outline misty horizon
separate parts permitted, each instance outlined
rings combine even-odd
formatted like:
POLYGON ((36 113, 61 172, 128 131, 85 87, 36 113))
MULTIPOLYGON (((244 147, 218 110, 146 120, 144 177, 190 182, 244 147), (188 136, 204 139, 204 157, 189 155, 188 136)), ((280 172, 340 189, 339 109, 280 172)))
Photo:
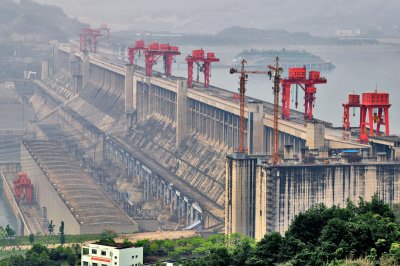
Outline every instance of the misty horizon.
POLYGON ((303 1, 300 6, 297 1, 287 0, 278 2, 258 0, 249 1, 245 4, 241 1, 234 0, 230 1, 224 0, 216 1, 206 0, 201 2, 178 0, 172 3, 163 1, 140 2, 125 0, 108 1, 104 0, 34 0, 39 3, 59 6, 71 17, 92 25, 106 23, 115 31, 133 30, 166 31, 185 33, 216 33, 226 28, 233 26, 252 27, 262 29, 282 29, 292 32, 308 32, 314 35, 325 36, 333 35, 337 29, 346 29, 359 30, 364 34, 375 34, 381 32, 394 34, 399 32, 399 24, 397 18, 400 8, 400 2, 395 0, 385 1, 384 6, 381 1, 371 0, 362 1, 332 0, 315 2, 311 0, 303 1))

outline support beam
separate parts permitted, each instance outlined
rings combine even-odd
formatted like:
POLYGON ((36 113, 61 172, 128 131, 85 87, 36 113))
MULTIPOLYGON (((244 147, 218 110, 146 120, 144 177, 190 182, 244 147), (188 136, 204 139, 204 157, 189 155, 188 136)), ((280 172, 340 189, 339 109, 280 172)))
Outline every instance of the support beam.
POLYGON ((177 120, 176 127, 176 147, 178 148, 185 139, 187 134, 187 84, 183 81, 185 80, 178 80, 177 83, 177 103, 176 122, 177 120))

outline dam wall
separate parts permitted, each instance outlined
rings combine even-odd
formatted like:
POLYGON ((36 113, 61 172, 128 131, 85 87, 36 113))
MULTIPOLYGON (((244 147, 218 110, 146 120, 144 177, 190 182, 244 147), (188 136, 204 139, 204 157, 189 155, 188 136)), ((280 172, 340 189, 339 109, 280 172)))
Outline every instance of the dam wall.
POLYGON ((268 232, 276 231, 283 234, 288 228, 292 219, 298 214, 305 211, 314 206, 321 203, 329 207, 334 205, 344 207, 349 200, 356 204, 360 198, 369 201, 374 194, 389 204, 400 204, 400 163, 369 163, 366 164, 309 165, 270 167, 263 165, 258 166, 256 182, 255 225, 255 239, 260 239, 268 232))

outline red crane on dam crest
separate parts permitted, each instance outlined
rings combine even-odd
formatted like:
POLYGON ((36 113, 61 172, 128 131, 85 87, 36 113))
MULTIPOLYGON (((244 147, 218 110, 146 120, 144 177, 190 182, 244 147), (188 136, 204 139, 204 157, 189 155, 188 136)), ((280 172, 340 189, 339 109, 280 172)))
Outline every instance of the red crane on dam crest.
POLYGON ((385 126, 385 135, 389 136, 390 131, 389 122, 389 109, 391 105, 389 101, 389 93, 383 92, 378 92, 377 90, 373 92, 362 93, 361 102, 360 99, 360 95, 356 94, 349 94, 347 103, 342 104, 344 109, 343 116, 343 127, 346 131, 350 129, 350 116, 349 107, 360 108, 360 133, 359 142, 364 143, 368 143, 369 137, 375 135, 380 136, 381 134, 380 130, 381 126, 385 126))
POLYGON ((100 31, 100 30, 90 28, 86 27, 88 28, 84 28, 80 34, 80 51, 88 51, 92 53, 96 53, 98 49, 97 47, 98 43, 98 38, 102 35, 100 31))
POLYGON ((177 46, 172 46, 168 44, 159 44, 156 42, 151 43, 146 48, 144 40, 137 40, 134 47, 128 47, 128 56, 130 64, 134 64, 135 55, 138 53, 140 54, 143 53, 145 57, 145 70, 147 76, 151 77, 153 73, 152 69, 155 64, 160 57, 163 57, 164 65, 164 74, 167 76, 172 76, 172 65, 174 57, 181 54, 177 46))
MULTIPOLYGON (((282 119, 290 119, 290 113, 291 85, 300 86, 303 90, 305 94, 304 99, 304 105, 305 109, 304 114, 304 119, 305 121, 313 119, 313 111, 314 103, 316 98, 315 95, 317 91, 315 85, 327 83, 327 81, 324 77, 320 77, 320 71, 309 71, 309 75, 307 79, 306 75, 307 73, 306 66, 301 68, 289 68, 289 76, 286 78, 281 80, 282 88, 282 119)), ((297 108, 298 101, 297 98, 298 92, 296 86, 296 98, 295 107, 297 108)))
POLYGON ((211 52, 208 52, 205 57, 205 53, 203 49, 199 49, 201 50, 193 50, 191 55, 186 56, 186 61, 188 65, 188 75, 187 86, 190 88, 194 87, 193 86, 193 66, 195 62, 199 68, 201 72, 204 72, 204 86, 205 88, 209 88, 211 72, 211 63, 214 62, 219 62, 219 59, 215 57, 215 54, 211 52), (201 66, 200 62, 204 63, 201 66))

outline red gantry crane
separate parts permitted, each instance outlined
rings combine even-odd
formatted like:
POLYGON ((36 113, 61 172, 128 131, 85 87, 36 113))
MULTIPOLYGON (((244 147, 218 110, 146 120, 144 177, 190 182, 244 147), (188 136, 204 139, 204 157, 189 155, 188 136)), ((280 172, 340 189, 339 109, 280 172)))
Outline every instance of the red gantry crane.
POLYGON ((244 137, 245 133, 244 119, 245 119, 244 115, 245 99, 245 91, 246 93, 245 85, 247 81, 248 75, 249 74, 270 74, 270 71, 251 71, 245 70, 245 65, 247 62, 243 59, 241 62, 241 68, 240 70, 233 68, 230 69, 230 74, 238 73, 240 74, 239 89, 240 97, 239 95, 240 101, 240 123, 239 142, 239 146, 237 150, 237 152, 243 153, 247 153, 247 149, 245 147, 245 142, 244 137))
POLYGON ((101 34, 107 38, 110 38, 110 33, 111 29, 106 25, 108 24, 101 24, 100 28, 95 29, 99 31, 100 31, 101 34))
POLYGON ((214 62, 219 62, 219 59, 215 57, 215 54, 211 52, 207 53, 207 55, 205 58, 205 53, 203 49, 199 49, 201 50, 194 50, 192 51, 192 55, 188 55, 186 58, 186 62, 188 63, 188 75, 187 86, 190 88, 194 87, 193 86, 193 66, 195 62, 200 68, 203 73, 204 71, 204 88, 208 88, 210 83, 211 67, 211 63, 214 62), (204 65, 200 65, 200 62, 204 63, 202 64, 204 65))
POLYGON ((135 46, 133 47, 128 47, 128 56, 130 64, 133 65, 134 63, 135 54, 138 53, 142 52, 144 53, 146 51, 145 44, 144 40, 139 40, 135 41, 135 46))
POLYGON ((376 91, 374 92, 363 93, 361 103, 360 100, 360 96, 356 94, 350 94, 348 103, 343 104, 344 109, 343 124, 343 128, 347 131, 350 127, 349 107, 360 107, 360 136, 359 141, 363 143, 368 143, 369 136, 374 136, 375 132, 378 137, 381 133, 380 130, 382 125, 385 126, 385 135, 389 136, 390 131, 389 122, 389 109, 391 105, 389 101, 389 93, 376 91), (376 124, 376 128, 374 128, 374 124, 376 124))
MULTIPOLYGON (((304 105, 305 109, 304 113, 304 117, 305 121, 313 119, 313 110, 315 99, 315 95, 317 90, 315 86, 317 84, 323 84, 327 82, 327 81, 324 77, 320 77, 320 71, 309 71, 309 78, 306 77, 307 71, 305 67, 301 68, 289 68, 289 77, 282 80, 282 119, 290 119, 290 111, 291 85, 296 85, 300 86, 303 90, 305 94, 304 99, 305 100, 304 105)), ((297 89, 297 87, 296 90, 296 101, 295 105, 297 109, 297 89)))
POLYGON ((96 53, 97 51, 97 49, 98 37, 102 36, 101 32, 98 30, 90 28, 84 28, 81 34, 80 35, 80 51, 88 51, 92 53, 96 53))
POLYGON ((349 130, 350 128, 350 109, 352 106, 353 110, 353 116, 355 116, 354 108, 358 108, 361 107, 360 100, 360 95, 356 94, 349 94, 348 97, 348 101, 347 103, 343 103, 342 105, 344 109, 343 116, 343 129, 345 130, 349 130))
POLYGON ((146 75, 150 77, 152 76, 152 67, 161 56, 163 56, 164 64, 164 72, 166 76, 172 76, 172 65, 174 56, 181 54, 177 46, 172 46, 168 44, 158 44, 156 41, 145 47, 145 43, 143 40, 139 40, 135 42, 135 47, 128 47, 128 56, 130 64, 134 64, 134 58, 136 53, 144 52, 145 58, 145 63, 146 75))

